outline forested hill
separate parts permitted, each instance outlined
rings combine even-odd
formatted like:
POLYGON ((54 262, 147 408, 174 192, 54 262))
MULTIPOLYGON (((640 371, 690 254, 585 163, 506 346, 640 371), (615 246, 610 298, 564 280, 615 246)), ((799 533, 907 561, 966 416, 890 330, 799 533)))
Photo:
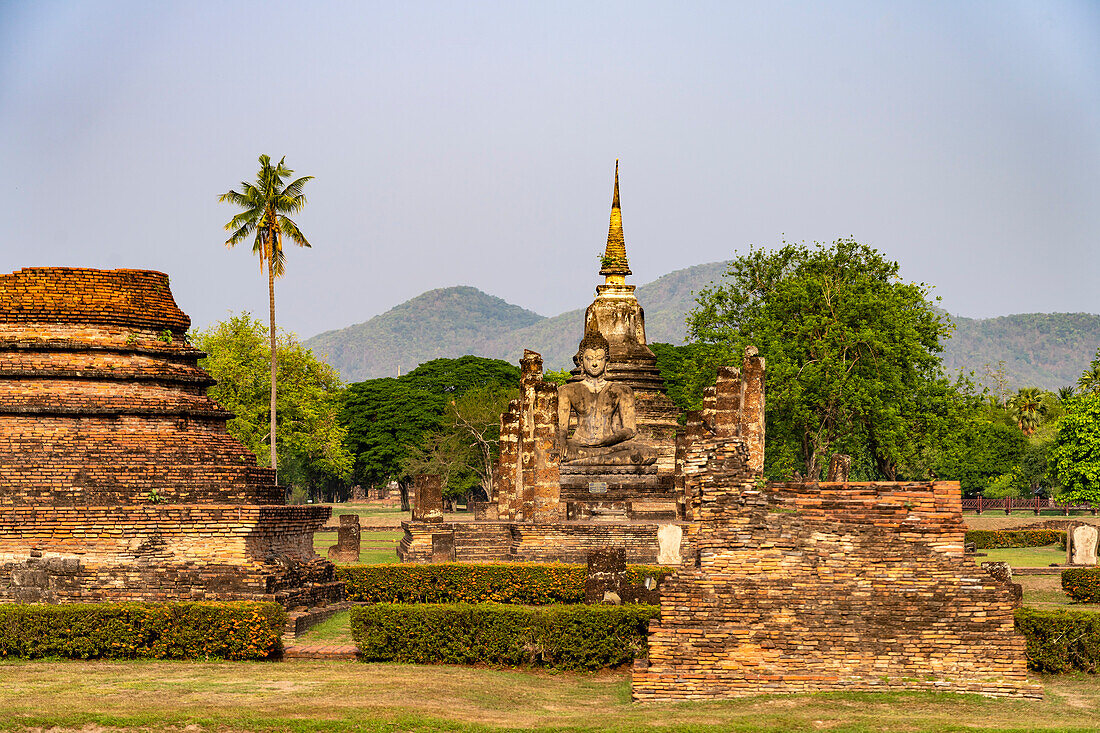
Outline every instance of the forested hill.
MULTIPOLYGON (((314 336, 304 343, 319 357, 336 367, 348 382, 406 373, 427 360, 471 354, 517 363, 525 347, 542 353, 547 369, 572 368, 571 358, 582 332, 584 307, 547 318, 470 287, 454 287, 429 291, 363 323, 314 336)), ((945 348, 944 365, 949 374, 971 371, 991 389, 985 367, 996 369, 1002 359, 1004 374, 1010 387, 1033 386, 1051 389, 1075 383, 1100 346, 1100 315, 1056 314, 1024 314, 985 319, 953 318, 957 328, 945 348)), ((693 293, 722 277, 727 263, 716 262, 679 270, 637 288, 636 293, 646 312, 648 341, 681 344, 686 336, 684 317, 694 303, 693 293)))
MULTIPOLYGON (((339 370, 344 380, 351 382, 408 372, 424 361, 472 354, 517 363, 525 347, 542 353, 547 370, 573 366, 571 358, 582 335, 584 307, 549 318, 510 304, 472 287, 462 286, 429 291, 363 323, 320 334, 304 342, 315 354, 339 370)), ((727 267, 723 261, 678 270, 637 288, 636 293, 646 312, 647 340, 681 344, 685 336, 684 316, 693 304, 693 292, 720 278, 727 267)))
POLYGON ((437 358, 452 358, 470 354, 483 355, 490 352, 489 342, 503 332, 511 332, 545 319, 545 317, 468 286, 459 286, 428 291, 364 323, 322 333, 305 341, 305 345, 338 370, 345 381, 352 382, 410 372, 419 364, 437 358))
POLYGON ((1011 387, 1035 386, 1050 390, 1076 383, 1100 346, 1100 316, 1086 313, 1030 313, 983 319, 952 317, 957 329, 945 347, 944 366, 952 374, 959 370, 970 371, 988 387, 994 387, 985 376, 986 367, 996 369, 1002 359, 1005 378, 1011 387))

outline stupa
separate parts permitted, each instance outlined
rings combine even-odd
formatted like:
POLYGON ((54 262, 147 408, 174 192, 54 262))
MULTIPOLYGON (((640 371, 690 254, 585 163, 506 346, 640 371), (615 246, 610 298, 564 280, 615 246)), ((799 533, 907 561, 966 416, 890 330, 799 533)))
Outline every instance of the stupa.
POLYGON ((233 416, 205 394, 213 379, 196 364, 205 355, 185 341, 190 319, 175 304, 166 274, 151 271, 68 268, 30 268, 0 276, 0 600, 62 602, 102 600, 258 599, 277 600, 289 606, 313 605, 342 597, 342 584, 335 582, 333 565, 313 553, 312 536, 332 511, 328 507, 286 506, 272 469, 258 466, 254 455, 228 434, 225 422, 233 416))

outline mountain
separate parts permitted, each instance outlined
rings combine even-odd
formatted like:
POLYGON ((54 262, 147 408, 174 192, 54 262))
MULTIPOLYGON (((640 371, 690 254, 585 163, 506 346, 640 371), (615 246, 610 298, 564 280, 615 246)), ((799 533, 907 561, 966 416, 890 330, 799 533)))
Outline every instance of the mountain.
MULTIPOLYGON (((403 373, 430 359, 471 354, 517 363, 525 347, 542 353, 546 369, 572 368, 572 356, 582 334, 584 307, 547 318, 469 286, 431 290, 363 323, 320 334, 304 341, 316 354, 338 369, 347 382, 403 373)), ((988 370, 1001 368, 1010 387, 1035 386, 1053 390, 1074 383, 1100 347, 1100 315, 1055 313, 1051 314, 1022 314, 986 319, 951 317, 957 328, 945 345, 943 364, 948 374, 973 371, 976 379, 993 389, 988 370)), ((685 316, 694 304, 694 293, 723 276, 727 263, 715 262, 678 270, 637 288, 636 293, 645 311, 648 341, 682 344, 686 335, 685 316)))
POLYGON ((952 316, 956 331, 945 345, 944 367, 950 375, 960 370, 975 373, 975 378, 991 389, 995 386, 987 375, 989 369, 998 369, 1002 359, 1005 379, 1011 387, 1034 386, 1049 390, 1076 383, 1100 346, 1100 316, 1086 313, 1030 313, 983 319, 974 319, 952 316))
POLYGON ((368 321, 342 329, 324 332, 305 341, 305 345, 338 370, 345 381, 353 382, 410 371, 423 362, 442 357, 451 358, 469 354, 487 355, 487 344, 502 332, 511 332, 546 319, 545 317, 468 286, 459 286, 428 291, 368 321))

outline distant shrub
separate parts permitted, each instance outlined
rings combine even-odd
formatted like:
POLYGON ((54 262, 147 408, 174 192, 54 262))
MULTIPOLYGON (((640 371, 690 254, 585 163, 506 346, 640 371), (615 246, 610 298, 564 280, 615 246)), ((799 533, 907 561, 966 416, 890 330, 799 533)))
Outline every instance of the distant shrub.
POLYGON ((1068 597, 1077 602, 1100 603, 1100 568, 1072 568, 1061 571, 1061 583, 1063 590, 1068 597))
MULTIPOLYGON (((491 602, 533 605, 583 603, 586 566, 578 564, 544 563, 515 563, 489 564, 448 563, 440 564, 346 565, 336 567, 336 578, 344 582, 348 600, 375 603, 475 603, 491 602)), ((659 581, 671 573, 673 568, 657 566, 634 565, 627 568, 628 582, 640 585, 647 576, 659 581)))
POLYGON ((266 658, 278 649, 286 617, 285 610, 276 603, 229 602, 225 603, 109 603, 46 605, 0 604, 0 657, 33 658, 43 657, 193 659, 216 658, 238 660, 266 658))
POLYGON ((1061 673, 1079 671, 1094 673, 1100 669, 1100 614, 1088 612, 1065 610, 1040 610, 1028 608, 1020 608, 1015 611, 1015 630, 1025 636, 1027 643, 1027 665, 1030 670, 1045 673, 1061 673))
POLYGON ((977 549, 996 549, 1026 547, 1040 547, 1060 543, 1064 548, 1066 535, 1065 531, 1039 529, 1041 530, 970 530, 965 533, 965 541, 974 543, 977 549))
POLYGON ((349 615, 352 634, 363 661, 393 661, 424 664, 469 664, 482 663, 510 666, 536 666, 570 670, 591 670, 619 666, 647 654, 648 621, 659 616, 659 607, 636 604, 617 606, 556 605, 534 608, 496 604, 457 604, 380 604, 354 607, 349 615))

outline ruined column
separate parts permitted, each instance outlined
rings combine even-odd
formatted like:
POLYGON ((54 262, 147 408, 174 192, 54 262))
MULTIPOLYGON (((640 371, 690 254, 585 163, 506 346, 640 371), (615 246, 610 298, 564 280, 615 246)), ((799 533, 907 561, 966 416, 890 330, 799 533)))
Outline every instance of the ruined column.
POLYGON ((526 349, 521 364, 522 394, 521 431, 519 443, 522 489, 522 518, 534 522, 555 522, 561 520, 559 454, 556 446, 557 386, 542 379, 543 360, 538 353, 526 349))
POLYGON ((765 440, 765 359, 759 355, 756 346, 746 346, 741 375, 741 435, 748 449, 748 468, 756 476, 763 476, 765 440))
POLYGON ((413 521, 438 523, 442 521, 443 516, 442 501, 442 476, 430 474, 419 474, 414 477, 414 490, 415 494, 413 499, 412 516, 413 521))
POLYGON ((741 373, 737 368, 728 366, 718 367, 716 383, 714 387, 715 395, 714 432, 717 437, 739 437, 741 433, 741 400, 742 396, 741 373))

